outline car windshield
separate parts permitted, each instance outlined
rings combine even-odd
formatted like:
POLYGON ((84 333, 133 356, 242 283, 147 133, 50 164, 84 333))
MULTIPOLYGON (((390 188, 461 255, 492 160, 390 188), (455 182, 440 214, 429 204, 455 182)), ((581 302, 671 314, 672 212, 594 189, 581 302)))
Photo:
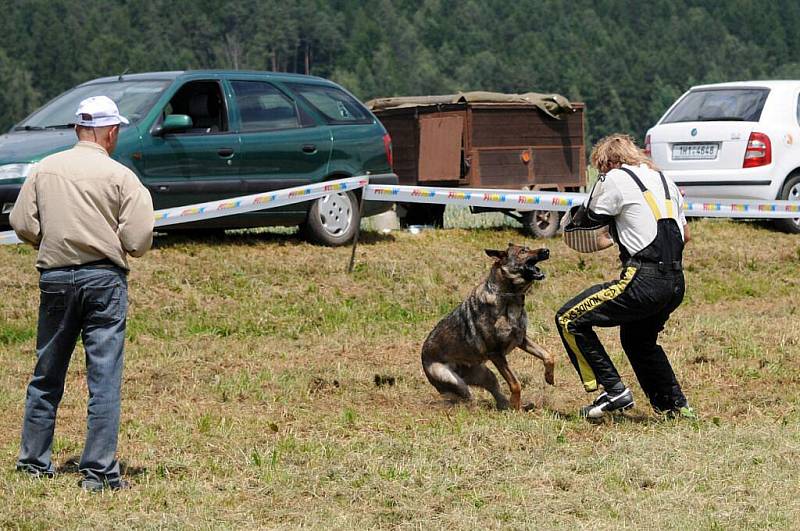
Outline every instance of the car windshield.
POLYGON ((75 113, 80 102, 87 97, 104 95, 115 101, 120 111, 121 115, 129 119, 131 123, 136 123, 148 112, 170 82, 162 80, 151 81, 119 81, 86 85, 77 87, 61 95, 16 126, 14 130, 34 130, 52 128, 66 127, 75 122, 75 113))
POLYGON ((661 123, 669 123, 703 121, 741 121, 758 122, 764 105, 770 89, 762 88, 744 88, 742 89, 711 89, 691 90, 672 110, 661 123))

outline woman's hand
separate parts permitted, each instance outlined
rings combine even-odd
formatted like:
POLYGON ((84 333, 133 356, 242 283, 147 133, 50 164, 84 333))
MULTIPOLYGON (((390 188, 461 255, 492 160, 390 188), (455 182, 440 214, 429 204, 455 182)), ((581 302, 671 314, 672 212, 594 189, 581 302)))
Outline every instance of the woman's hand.
POLYGON ((603 227, 601 231, 598 231, 597 238, 598 250, 603 250, 608 248, 614 245, 614 241, 610 234, 608 226, 603 227))

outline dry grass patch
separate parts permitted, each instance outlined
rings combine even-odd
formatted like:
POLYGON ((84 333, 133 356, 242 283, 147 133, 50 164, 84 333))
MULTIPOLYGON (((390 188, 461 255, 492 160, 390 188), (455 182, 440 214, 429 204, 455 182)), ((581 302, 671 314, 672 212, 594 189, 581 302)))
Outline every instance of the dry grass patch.
MULTIPOLYGON (((420 371, 419 347, 437 320, 459 302, 490 265, 482 250, 524 240, 508 227, 364 235, 354 275, 344 273, 350 250, 318 248, 281 233, 243 234, 208 241, 161 237, 154 252, 134 263, 119 456, 136 488, 128 492, 95 496, 79 492, 74 468, 84 442, 86 389, 81 350, 76 350, 59 416, 54 456, 63 473, 53 481, 34 482, 13 472, 27 380, 32 369, 37 297, 33 251, 22 247, 0 247, 0 409, 0 525, 4 527, 283 528, 535 528, 666 529, 791 528, 800 525, 800 493, 795 470, 800 451, 799 411, 800 337, 797 300, 800 240, 755 224, 703 221, 692 224, 695 239, 686 252, 688 299, 672 318, 662 339, 688 396, 703 418, 698 422, 664 421, 652 415, 634 384, 638 405, 630 415, 591 425, 573 414, 587 398, 561 347, 552 319, 558 306, 588 284, 613 277, 618 269, 612 252, 580 257, 556 241, 532 243, 550 246, 554 257, 543 266, 549 276, 528 298, 531 333, 547 348, 559 354, 555 389, 543 385, 541 363, 520 352, 509 359, 524 384, 523 399, 537 406, 529 413, 495 412, 489 395, 479 394, 474 404, 451 406, 439 399, 420 371)), ((613 330, 600 332, 629 384, 635 381, 613 330)))

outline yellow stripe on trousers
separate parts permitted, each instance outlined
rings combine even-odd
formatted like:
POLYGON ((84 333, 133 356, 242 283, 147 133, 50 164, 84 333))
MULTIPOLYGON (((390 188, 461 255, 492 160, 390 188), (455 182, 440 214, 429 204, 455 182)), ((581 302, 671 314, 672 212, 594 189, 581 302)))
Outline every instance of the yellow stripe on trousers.
POLYGON ((569 330, 568 325, 590 311, 602 304, 616 298, 622 294, 636 272, 636 267, 627 267, 619 281, 598 292, 593 293, 582 300, 562 315, 559 319, 559 323, 566 341, 573 352, 578 363, 578 370, 585 389, 589 392, 597 390, 598 386, 594 372, 578 346, 574 335, 569 330))

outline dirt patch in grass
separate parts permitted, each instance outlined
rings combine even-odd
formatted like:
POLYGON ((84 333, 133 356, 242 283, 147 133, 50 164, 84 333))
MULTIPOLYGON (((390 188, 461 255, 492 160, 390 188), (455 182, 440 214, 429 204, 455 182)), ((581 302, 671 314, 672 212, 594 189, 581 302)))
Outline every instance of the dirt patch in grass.
POLYGON ((91 496, 78 492, 74 461, 80 457, 85 431, 86 386, 82 350, 76 349, 59 418, 53 457, 63 473, 53 481, 33 482, 13 472, 26 384, 34 363, 33 347, 38 299, 33 253, 24 247, 0 247, 0 442, 0 526, 29 528, 99 526, 218 528, 477 528, 792 528, 800 524, 800 493, 795 472, 800 450, 800 329, 797 300, 800 240, 750 223, 703 221, 692 223, 694 240, 686 252, 688 299, 668 323, 662 342, 691 401, 702 417, 699 422, 665 421, 650 412, 612 329, 599 332, 638 401, 631 414, 592 425, 574 414, 587 399, 559 341, 552 317, 561 304, 587 285, 616 276, 618 269, 613 251, 580 257, 557 240, 526 242, 550 247, 553 257, 543 266, 549 277, 528 296, 529 330, 538 342, 558 355, 555 388, 544 385, 541 363, 519 351, 509 361, 524 384, 523 401, 533 405, 527 413, 497 412, 489 395, 478 391, 474 403, 455 406, 437 396, 422 374, 418 357, 421 343, 438 319, 459 303, 489 267, 483 251, 526 239, 507 228, 365 235, 352 276, 345 273, 351 250, 314 247, 287 235, 257 233, 202 240, 159 237, 155 251, 134 263, 130 280, 131 303, 119 453, 135 489, 113 495, 91 496))

